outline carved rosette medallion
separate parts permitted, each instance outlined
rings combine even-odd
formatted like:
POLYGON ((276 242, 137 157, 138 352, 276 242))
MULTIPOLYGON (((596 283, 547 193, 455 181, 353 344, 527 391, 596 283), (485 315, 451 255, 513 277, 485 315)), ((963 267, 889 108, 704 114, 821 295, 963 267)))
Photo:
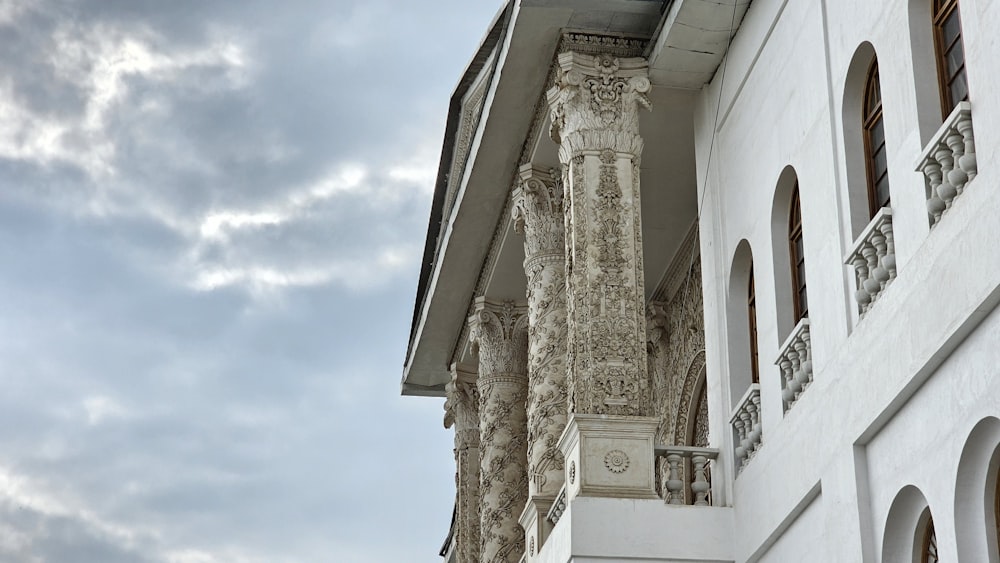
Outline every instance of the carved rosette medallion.
POLYGON ((560 172, 553 170, 546 171, 526 165, 520 168, 520 182, 514 193, 514 208, 515 230, 525 236, 525 271, 528 282, 527 292, 529 325, 528 374, 529 384, 527 405, 529 494, 554 496, 558 493, 564 478, 564 460, 557 444, 566 424, 568 411, 566 401, 566 300, 563 189, 560 172))
POLYGON ((446 428, 455 427, 456 492, 456 550, 458 563, 473 563, 478 561, 480 542, 479 481, 480 477, 479 454, 479 398, 475 371, 464 366, 452 364, 452 380, 446 386, 445 418, 444 423, 446 428))
POLYGON ((568 52, 559 55, 555 86, 547 93, 553 124, 552 135, 557 144, 567 183, 565 209, 567 277, 568 387, 572 411, 582 413, 645 416, 651 409, 647 360, 642 257, 639 169, 642 141, 638 131, 638 108, 650 106, 645 94, 650 90, 645 59, 568 52))
POLYGON ((627 470, 630 462, 628 455, 623 450, 612 450, 605 455, 604 462, 607 469, 613 473, 622 473, 627 470))
POLYGON ((526 412, 525 407, 527 391, 527 308, 510 302, 496 302, 480 297, 475 302, 475 311, 470 320, 470 340, 479 359, 479 376, 477 384, 479 394, 480 464, 480 549, 478 562, 486 563, 516 563, 524 553, 524 535, 518 523, 518 518, 527 500, 526 412))

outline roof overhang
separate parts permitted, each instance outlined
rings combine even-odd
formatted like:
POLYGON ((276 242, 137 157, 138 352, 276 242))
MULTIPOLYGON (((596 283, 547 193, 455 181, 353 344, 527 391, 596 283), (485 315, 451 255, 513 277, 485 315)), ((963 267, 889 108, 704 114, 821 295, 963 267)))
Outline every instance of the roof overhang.
MULTIPOLYGON (((443 149, 410 339, 403 372, 402 393, 408 395, 442 396, 450 367, 499 220, 503 214, 522 151, 543 96, 555 53, 564 31, 650 38, 650 45, 663 49, 686 38, 672 27, 689 25, 699 13, 696 5, 709 3, 704 0, 676 0, 672 3, 655 0, 512 0, 500 13, 453 96, 443 149), (454 123, 470 81, 484 70, 474 64, 489 59, 495 61, 483 109, 468 149, 468 159, 451 208, 443 209, 456 138, 454 123), (663 43, 666 36, 675 43, 663 43)), ((670 57, 653 51, 649 59, 658 63, 657 69, 670 69, 670 57)), ((711 2, 727 25, 732 19, 732 11, 720 9, 719 0, 711 2)), ((684 76, 686 86, 711 60, 701 57, 696 73, 684 76)), ((666 70, 659 78, 672 76, 666 70)), ((727 0, 739 5, 742 0, 727 0)), ((668 82, 667 87, 681 87, 668 82)))

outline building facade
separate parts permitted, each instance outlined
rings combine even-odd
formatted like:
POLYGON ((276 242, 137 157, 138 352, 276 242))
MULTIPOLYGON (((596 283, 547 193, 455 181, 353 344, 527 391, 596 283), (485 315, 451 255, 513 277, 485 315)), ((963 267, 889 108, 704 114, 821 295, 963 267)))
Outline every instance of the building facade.
POLYGON ((1000 563, 1000 96, 1000 2, 980 0, 511 0, 499 11, 452 96, 401 390, 406 394, 445 397, 445 426, 455 431, 456 511, 442 556, 461 563, 732 562, 1000 563))

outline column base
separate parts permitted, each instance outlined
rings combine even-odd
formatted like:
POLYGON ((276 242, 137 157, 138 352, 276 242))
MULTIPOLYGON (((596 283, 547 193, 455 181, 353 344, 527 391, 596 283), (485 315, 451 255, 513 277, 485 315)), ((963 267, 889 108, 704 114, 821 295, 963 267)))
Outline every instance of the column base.
POLYGON ((574 414, 570 418, 558 444, 565 457, 565 479, 568 503, 577 496, 625 498, 659 498, 655 491, 654 468, 654 439, 658 421, 655 417, 574 414))

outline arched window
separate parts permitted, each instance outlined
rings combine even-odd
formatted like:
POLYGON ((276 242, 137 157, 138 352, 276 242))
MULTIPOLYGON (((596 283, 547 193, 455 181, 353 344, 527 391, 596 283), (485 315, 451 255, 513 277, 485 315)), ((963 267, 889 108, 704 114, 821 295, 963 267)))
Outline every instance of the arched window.
POLYGON ((958 0, 933 0, 933 20, 941 104, 943 117, 947 117, 959 102, 968 100, 968 87, 966 74, 964 49, 959 11, 958 0))
POLYGON ((868 183, 869 218, 873 218, 880 208, 890 206, 890 199, 881 94, 878 64, 877 59, 873 59, 867 75, 863 106, 863 123, 868 183))
POLYGON ((919 563, 938 563, 938 556, 936 535, 932 517, 929 516, 923 530, 919 563))
POLYGON ((750 269, 747 296, 747 302, 749 329, 749 341, 752 383, 759 383, 758 351, 757 336, 757 322, 755 290, 753 265, 751 264, 750 269))
POLYGON ((789 216, 788 227, 789 232, 788 236, 793 296, 794 314, 795 323, 808 316, 808 303, 804 262, 804 253, 802 233, 802 223, 798 183, 796 182, 792 193, 789 216))

